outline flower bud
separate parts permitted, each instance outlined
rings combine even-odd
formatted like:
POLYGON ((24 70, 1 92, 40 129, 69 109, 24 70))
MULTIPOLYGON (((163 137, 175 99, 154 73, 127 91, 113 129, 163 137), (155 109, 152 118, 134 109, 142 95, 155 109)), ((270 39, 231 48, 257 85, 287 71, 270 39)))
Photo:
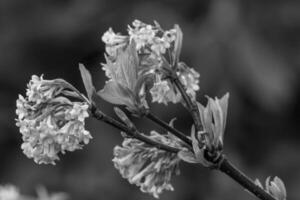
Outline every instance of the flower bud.
POLYGON ((176 103, 180 101, 181 97, 180 93, 176 91, 172 84, 166 80, 162 80, 159 78, 158 78, 151 89, 150 88, 150 92, 152 97, 152 102, 162 103, 166 105, 168 104, 168 102, 176 103))
POLYGON ((266 180, 266 191, 276 198, 278 200, 286 200, 286 195, 287 197, 286 190, 285 186, 282 180, 276 176, 272 181, 271 181, 269 176, 266 180))
POLYGON ((206 140, 205 143, 209 151, 222 150, 223 146, 223 138, 225 129, 227 114, 228 102, 229 94, 227 93, 228 94, 224 95, 221 99, 215 98, 215 100, 211 98, 208 98, 208 103, 206 107, 202 106, 199 102, 198 106, 203 126, 206 140))
MULTIPOLYGON (((270 179, 270 177, 267 178, 265 182, 265 191, 274 197, 275 199, 280 200, 286 200, 287 195, 285 186, 283 182, 279 177, 275 176, 273 180, 270 179)), ((254 183, 262 189, 264 189, 262 184, 261 183, 257 178, 254 183)))

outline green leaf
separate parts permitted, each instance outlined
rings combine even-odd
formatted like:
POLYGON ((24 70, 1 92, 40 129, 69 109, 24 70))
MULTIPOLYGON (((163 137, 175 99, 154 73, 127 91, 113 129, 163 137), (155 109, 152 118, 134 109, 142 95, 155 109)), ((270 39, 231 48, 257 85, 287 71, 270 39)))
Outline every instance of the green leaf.
POLYGON ((219 101, 219 103, 223 113, 223 130, 225 130, 225 129, 227 118, 228 103, 229 97, 229 93, 226 93, 219 101))
POLYGON ((173 27, 176 29, 176 33, 177 33, 175 42, 174 51, 172 53, 173 61, 172 65, 175 66, 176 66, 179 61, 179 57, 181 52, 182 44, 183 34, 180 27, 177 24, 173 27))
POLYGON ((88 96, 89 100, 92 101, 92 97, 95 92, 95 89, 93 85, 91 75, 89 71, 87 70, 83 64, 79 63, 79 68, 83 82, 88 96))
POLYGON ((134 91, 136 85, 137 79, 137 71, 138 65, 139 63, 134 41, 133 40, 124 51, 119 51, 119 55, 117 57, 116 63, 114 63, 117 67, 115 73, 115 78, 117 82, 124 84, 131 90, 134 91))
POLYGON ((113 104, 121 105, 125 105, 129 107, 134 107, 133 96, 130 90, 126 88, 123 87, 123 86, 116 82, 111 80, 106 83, 103 89, 97 92, 98 95, 104 100, 113 104))

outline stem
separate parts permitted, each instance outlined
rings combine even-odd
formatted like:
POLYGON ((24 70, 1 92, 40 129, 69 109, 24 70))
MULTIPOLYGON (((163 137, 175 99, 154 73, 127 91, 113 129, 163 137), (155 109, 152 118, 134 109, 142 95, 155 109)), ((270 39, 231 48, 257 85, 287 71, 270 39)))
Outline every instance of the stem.
POLYGON ((185 134, 174 128, 170 126, 170 125, 163 121, 159 118, 150 112, 149 111, 146 115, 147 118, 164 128, 166 130, 170 132, 183 141, 187 144, 190 149, 192 146, 192 142, 185 134))
POLYGON ((185 88, 184 87, 180 81, 177 75, 175 73, 171 79, 177 87, 181 94, 186 104, 189 111, 190 112, 194 122, 196 130, 196 132, 202 131, 202 126, 201 122, 200 113, 199 113, 197 104, 191 100, 191 99, 186 92, 185 88))
POLYGON ((257 185, 248 177, 242 172, 233 165, 228 159, 223 156, 223 160, 222 158, 220 165, 219 163, 219 170, 227 175, 244 187, 246 189, 252 193, 257 197, 262 200, 277 200, 269 194, 264 190, 257 185))
POLYGON ((142 141, 147 144, 155 147, 159 149, 174 153, 178 153, 180 150, 180 149, 163 144, 153 140, 150 138, 144 135, 143 135, 135 129, 133 130, 127 126, 112 118, 106 115, 102 112, 94 105, 92 105, 91 110, 93 117, 106 123, 122 131, 127 133, 130 136, 142 141))
MULTIPOLYGON (((257 185, 248 177, 238 169, 223 155, 222 154, 219 160, 218 158, 218 168, 219 170, 227 175, 237 182, 246 189, 252 193, 257 197, 262 200, 276 200, 274 197, 269 194, 263 189, 261 188, 257 185)), ((184 87, 180 81, 177 75, 178 74, 173 73, 170 77, 170 79, 176 86, 180 92, 182 96, 193 119, 195 126, 197 132, 202 131, 203 127, 202 127, 200 114, 196 102, 192 101, 191 99, 186 92, 185 88, 184 87)))

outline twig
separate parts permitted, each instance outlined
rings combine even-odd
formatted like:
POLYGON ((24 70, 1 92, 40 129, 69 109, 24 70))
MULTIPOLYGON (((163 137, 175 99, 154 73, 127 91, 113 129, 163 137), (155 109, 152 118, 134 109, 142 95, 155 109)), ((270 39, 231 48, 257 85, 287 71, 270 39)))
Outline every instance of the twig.
POLYGON ((269 194, 264 190, 257 185, 248 177, 242 172, 238 169, 223 155, 221 156, 224 157, 220 160, 219 169, 218 167, 219 170, 227 175, 237 182, 247 190, 252 193, 257 197, 262 200, 277 200, 269 194))
POLYGON ((151 112, 147 112, 145 116, 149 119, 162 127, 166 130, 170 132, 183 141, 187 144, 190 149, 192 147, 192 143, 191 139, 188 138, 185 134, 174 128, 170 126, 170 125, 163 121, 152 113, 151 112))
POLYGON ((180 149, 163 144, 153 140, 150 138, 142 134, 136 130, 133 131, 133 130, 124 124, 106 115, 102 112, 94 105, 92 105, 91 108, 91 112, 93 117, 106 123, 122 131, 127 133, 128 135, 144 142, 147 144, 166 151, 174 153, 178 153, 180 150, 180 149))
MULTIPOLYGON (((222 172, 226 174, 241 185, 246 189, 262 200, 277 200, 269 194, 264 190, 258 186, 249 178, 239 170, 232 164, 230 162, 223 154, 222 156, 219 165, 218 169, 222 172)), ((202 129, 200 114, 198 110, 197 104, 191 100, 191 99, 186 92, 185 88, 184 87, 175 73, 174 76, 172 76, 171 80, 176 86, 180 92, 191 114, 195 124, 196 131, 201 131, 202 129)))
POLYGON ((202 125, 199 110, 198 112, 198 107, 196 103, 191 100, 191 99, 186 92, 185 88, 184 87, 180 81, 177 75, 176 76, 175 72, 171 78, 171 80, 176 86, 180 92, 186 104, 189 111, 190 112, 194 122, 196 130, 196 132, 202 131, 202 125))

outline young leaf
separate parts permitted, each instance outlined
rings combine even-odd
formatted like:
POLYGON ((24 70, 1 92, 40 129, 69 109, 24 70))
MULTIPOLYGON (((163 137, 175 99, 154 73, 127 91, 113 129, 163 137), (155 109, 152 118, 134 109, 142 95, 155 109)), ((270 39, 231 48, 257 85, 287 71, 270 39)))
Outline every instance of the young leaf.
POLYGON ((179 58, 181 51, 182 46, 182 42, 183 34, 180 27, 176 24, 174 28, 176 29, 176 33, 177 33, 175 42, 174 51, 172 52, 173 62, 173 66, 177 65, 178 61, 179 63, 179 58))
POLYGON ((92 101, 92 97, 95 92, 95 89, 93 85, 91 75, 89 71, 87 70, 83 64, 79 63, 79 71, 80 69, 82 79, 88 96, 89 100, 92 101))
POLYGON ((116 65, 119 66, 116 73, 118 73, 118 78, 123 79, 122 82, 124 82, 126 85, 130 90, 134 90, 137 80, 138 57, 135 47, 135 44, 133 40, 124 52, 123 50, 117 58, 116 65))
POLYGON ((114 107, 114 110, 116 114, 127 126, 131 128, 135 128, 135 126, 127 116, 120 108, 116 107, 114 107))
POLYGON ((130 45, 127 46, 125 50, 118 50, 116 59, 114 62, 110 60, 107 56, 105 57, 106 61, 106 63, 102 65, 105 70, 107 75, 113 80, 128 88, 133 91, 135 87, 137 80, 137 73, 138 63, 139 65, 138 56, 135 47, 135 43, 131 41, 130 45))
POLYGON ((97 92, 98 95, 104 100, 113 104, 121 105, 125 105, 129 107, 133 106, 134 104, 132 94, 130 90, 124 87, 118 83, 114 81, 108 81, 105 85, 103 89, 97 92))
POLYGON ((219 101, 219 103, 221 107, 223 114, 223 130, 225 130, 226 123, 227 119, 227 115, 228 105, 229 93, 226 93, 219 101))

